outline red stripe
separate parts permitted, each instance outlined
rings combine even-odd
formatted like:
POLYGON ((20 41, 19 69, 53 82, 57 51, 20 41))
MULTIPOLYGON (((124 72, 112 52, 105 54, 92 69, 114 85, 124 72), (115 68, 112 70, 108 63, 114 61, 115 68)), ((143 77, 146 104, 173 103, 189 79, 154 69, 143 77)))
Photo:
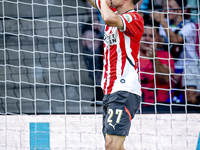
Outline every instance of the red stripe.
POLYGON ((130 46, 132 50, 131 54, 134 59, 135 62, 139 61, 138 60, 138 59, 137 57, 139 52, 139 48, 138 44, 137 44, 133 41, 131 40, 130 42, 130 46))
POLYGON ((114 28, 110 27, 111 28, 109 33, 110 35, 113 31, 111 30, 114 28))
POLYGON ((124 33, 120 32, 119 28, 118 31, 119 35, 120 43, 119 42, 121 50, 122 56, 122 62, 121 71, 122 69, 121 76, 123 75, 123 74, 126 61, 126 51, 125 42, 124 33))
POLYGON ((108 88, 108 93, 106 94, 110 94, 112 90, 114 83, 117 78, 117 55, 118 57, 117 53, 116 49, 117 51, 117 45, 111 45, 110 48, 110 54, 109 58, 110 62, 110 67, 109 65, 110 69, 110 80, 108 88))
POLYGON ((131 123, 131 119, 132 119, 130 111, 128 110, 126 106, 124 106, 125 110, 129 116, 130 121, 131 123))
POLYGON ((98 4, 100 9, 101 9, 101 2, 102 1, 98 0, 98 4))
POLYGON ((109 27, 107 24, 105 27, 105 32, 108 31, 109 27))
MULTIPOLYGON (((138 67, 137 64, 139 63, 135 62, 135 71, 138 67)), ((137 73, 138 73, 138 72, 137 71, 137 73)))

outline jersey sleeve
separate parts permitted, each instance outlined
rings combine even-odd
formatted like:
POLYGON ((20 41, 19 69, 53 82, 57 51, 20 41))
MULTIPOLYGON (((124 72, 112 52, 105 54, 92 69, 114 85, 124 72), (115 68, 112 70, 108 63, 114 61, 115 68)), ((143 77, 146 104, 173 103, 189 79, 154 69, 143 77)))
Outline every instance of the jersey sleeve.
POLYGON ((124 26, 123 30, 120 30, 126 34, 133 36, 135 36, 137 34, 143 34, 143 30, 144 22, 142 17, 137 13, 131 12, 126 13, 121 15, 119 15, 122 20, 124 26))

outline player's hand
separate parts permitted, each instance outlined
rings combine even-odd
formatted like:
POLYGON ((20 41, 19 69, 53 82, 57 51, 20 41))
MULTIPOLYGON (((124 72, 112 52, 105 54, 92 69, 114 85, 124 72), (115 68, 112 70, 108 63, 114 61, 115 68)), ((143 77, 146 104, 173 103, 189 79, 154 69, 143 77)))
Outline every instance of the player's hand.
POLYGON ((105 3, 109 6, 107 7, 111 7, 112 3, 112 1, 110 0, 103 0, 101 1, 105 3))

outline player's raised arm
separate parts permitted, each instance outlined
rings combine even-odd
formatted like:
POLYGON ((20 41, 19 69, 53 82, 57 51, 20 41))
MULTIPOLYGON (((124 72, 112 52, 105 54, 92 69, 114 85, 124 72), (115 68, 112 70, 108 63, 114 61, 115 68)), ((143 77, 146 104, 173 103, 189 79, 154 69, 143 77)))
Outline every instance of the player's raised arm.
POLYGON ((122 30, 123 28, 123 23, 120 17, 110 9, 112 2, 111 0, 101 0, 101 14, 102 18, 107 25, 110 26, 117 27, 122 30))

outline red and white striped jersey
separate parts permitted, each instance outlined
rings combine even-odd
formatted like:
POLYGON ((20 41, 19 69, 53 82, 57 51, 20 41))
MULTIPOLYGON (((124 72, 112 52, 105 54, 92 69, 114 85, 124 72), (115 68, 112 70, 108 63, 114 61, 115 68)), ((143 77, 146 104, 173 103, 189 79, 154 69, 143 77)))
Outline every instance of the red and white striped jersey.
MULTIPOLYGON (((139 43, 143 33, 143 29, 144 23, 143 19, 138 13, 133 10, 130 10, 123 14, 122 15, 118 14, 122 20, 124 26, 123 31, 116 27, 112 27, 105 24, 104 41, 104 52, 103 61, 104 65, 102 77, 101 86, 103 90, 105 95, 113 93, 117 91, 127 91, 141 96, 141 86, 138 77, 137 64, 139 56, 139 49, 140 45, 139 43)), ((96 0, 96 5, 100 12, 100 0, 96 0)), ((117 14, 116 8, 111 8, 116 14, 117 14)))

